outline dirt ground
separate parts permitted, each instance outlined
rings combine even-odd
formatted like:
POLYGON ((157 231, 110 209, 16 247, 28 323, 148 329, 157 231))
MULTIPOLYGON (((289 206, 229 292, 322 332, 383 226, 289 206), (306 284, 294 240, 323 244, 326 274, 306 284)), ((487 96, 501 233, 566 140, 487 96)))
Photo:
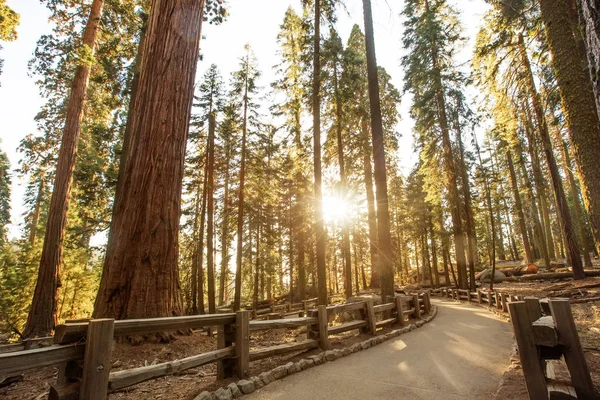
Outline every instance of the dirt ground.
MULTIPOLYGON (((591 277, 581 281, 567 280, 559 280, 544 282, 526 282, 518 283, 508 282, 495 285, 496 290, 516 295, 542 297, 566 297, 572 301, 572 310, 575 322, 592 378, 597 390, 600 391, 600 277, 591 277), (580 301, 593 300, 586 302, 580 301)), ((506 399, 525 400, 529 399, 522 371, 519 365, 513 365, 505 374, 495 398, 500 399, 506 399)), ((563 359, 560 367, 556 380, 568 383, 570 379, 563 359)))
MULTIPOLYGON (((216 364, 213 363, 202 367, 191 369, 179 374, 151 380, 113 393, 108 398, 112 400, 155 399, 171 400, 180 399, 190 400, 205 390, 216 390, 234 380, 216 380, 216 364)), ((206 332, 195 332, 186 336, 177 336, 169 343, 145 343, 135 346, 124 343, 117 343, 113 352, 112 371, 127 369, 176 360, 216 349, 216 337, 209 337, 206 332)), ((57 367, 46 367, 23 374, 23 381, 8 386, 0 389, 0 398, 4 400, 38 400, 47 398, 50 386, 56 382, 57 367)), ((306 339, 306 327, 294 329, 282 329, 253 333, 250 339, 251 349, 281 344, 306 339)), ((295 362, 312 354, 316 354, 320 351, 315 349, 310 351, 300 352, 258 360, 250 363, 250 377, 291 361, 295 362)), ((371 337, 369 334, 359 334, 356 330, 329 337, 331 348, 346 347, 371 337)), ((378 331, 378 335, 389 333, 390 327, 378 331)))

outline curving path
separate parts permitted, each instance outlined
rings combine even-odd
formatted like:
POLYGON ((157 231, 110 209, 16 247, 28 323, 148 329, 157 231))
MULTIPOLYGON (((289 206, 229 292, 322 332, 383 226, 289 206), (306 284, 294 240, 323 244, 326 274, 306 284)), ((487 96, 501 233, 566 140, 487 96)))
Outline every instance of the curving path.
POLYGON ((509 324, 498 319, 490 312, 475 306, 443 300, 435 300, 434 304, 438 307, 438 315, 433 321, 420 328, 383 343, 373 348, 304 371, 274 382, 244 398, 259 400, 325 399, 330 400, 376 399, 434 399, 438 400, 463 399, 489 399, 495 391, 502 374, 508 365, 512 346, 512 330, 509 324))

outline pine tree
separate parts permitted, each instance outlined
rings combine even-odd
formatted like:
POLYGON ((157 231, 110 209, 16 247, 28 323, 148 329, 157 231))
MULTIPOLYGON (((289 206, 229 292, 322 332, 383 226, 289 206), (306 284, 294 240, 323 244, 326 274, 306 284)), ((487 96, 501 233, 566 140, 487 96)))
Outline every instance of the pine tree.
MULTIPOLYGON (((0 0, 0 41, 13 41, 17 39, 17 34, 16 27, 19 25, 20 17, 15 11, 5 4, 7 0, 0 0)), ((0 57, 0 74, 2 73, 3 61, 0 57)), ((2 46, 0 46, 0 50, 2 50, 2 46)))

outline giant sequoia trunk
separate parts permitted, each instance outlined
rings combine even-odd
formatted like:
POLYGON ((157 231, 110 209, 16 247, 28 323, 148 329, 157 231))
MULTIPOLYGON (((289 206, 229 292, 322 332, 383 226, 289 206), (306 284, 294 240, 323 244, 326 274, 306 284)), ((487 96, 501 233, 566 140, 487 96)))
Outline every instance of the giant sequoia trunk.
POLYGON ((371 133, 373 146, 374 175, 376 188, 378 247, 378 270, 380 274, 381 288, 381 298, 385 300, 389 296, 394 296, 394 264, 390 228, 385 152, 380 101, 378 77, 371 6, 371 0, 363 0, 363 9, 364 15, 367 68, 371 122, 371 133))
POLYGON ((507 164, 509 171, 513 192, 513 196, 517 213, 519 230, 521 234, 523 246, 525 254, 525 260, 527 264, 533 263, 533 258, 525 221, 521 199, 512 156, 510 148, 506 152, 507 164))
POLYGON ((95 304, 94 317, 110 317, 118 319, 158 317, 181 314, 182 310, 178 272, 178 241, 182 183, 187 135, 193 98, 194 82, 201 32, 203 0, 153 0, 147 30, 138 91, 135 100, 130 142, 131 146, 122 175, 118 178, 124 182, 115 202, 102 278, 95 304))
MULTIPOLYGON (((593 89, 593 85, 586 67, 587 63, 586 56, 576 37, 579 33, 571 22, 569 4, 568 0, 540 0, 541 15, 544 21, 549 45, 553 58, 553 65, 561 96, 574 155, 578 167, 585 206, 587 208, 597 249, 600 251, 600 165, 598 161, 600 154, 600 122, 593 89)), ((577 264, 578 271, 574 270, 574 277, 584 278, 586 276, 579 269, 580 262, 572 261, 577 264)), ((570 245, 574 240, 571 236, 571 232, 566 231, 567 241, 570 245)), ((558 199, 560 207, 561 199, 558 199)))
MULTIPOLYGON (((57 322, 57 292, 60 285, 60 268, 62 260, 62 251, 73 172, 75 166, 77 149, 90 73, 91 65, 83 61, 76 69, 67 106, 65 124, 59 153, 44 240, 37 281, 32 302, 24 332, 24 337, 47 336, 51 334, 57 322)), ((93 0, 87 24, 83 34, 81 45, 88 47, 93 56, 104 0, 93 0)))
MULTIPOLYGON (((567 250, 570 257, 575 279, 585 279, 582 262, 576 237, 561 178, 553 151, 548 128, 540 95, 537 90, 522 35, 519 35, 519 49, 523 68, 526 75, 526 86, 532 101, 538 128, 544 152, 550 173, 559 215, 562 222, 567 250)), ((593 149, 594 157, 600 156, 600 135, 593 136, 594 131, 582 127, 576 122, 577 128, 582 128, 582 132, 578 131, 577 138, 582 139, 589 136, 583 147, 590 146, 597 146, 593 149)), ((598 185, 596 191, 589 192, 599 195, 599 199, 592 200, 598 202, 598 209, 600 213, 600 169, 597 164, 591 163, 596 172, 592 172, 588 177, 594 176, 597 181, 592 186, 598 185)), ((590 116, 580 115, 587 123, 594 123, 590 116)), ((570 96, 562 100, 566 107, 570 100, 578 101, 570 96)), ((593 109, 596 126, 600 129, 597 115, 593 109)), ((547 35, 555 34, 554 29, 550 29, 547 35)), ((575 144, 576 154, 579 147, 575 144)), ((568 122, 574 122, 567 116, 568 122)), ((542 5, 547 0, 541 0, 542 5)), ((565 0, 558 0, 559 4, 565 0)), ((586 157, 593 156, 587 153, 586 157)), ((575 98, 578 94, 572 94, 575 98)), ((585 143, 579 143, 580 147, 585 143)), ((549 6, 546 4, 542 9, 549 6)), ((563 81, 563 85, 568 84, 563 81)), ((588 152, 587 148, 583 152, 588 152)), ((561 82, 559 78, 559 86, 561 82)), ((600 228, 600 221, 598 227, 600 228)))
POLYGON ((581 15, 582 23, 584 27, 585 41, 590 70, 590 75, 592 78, 597 108, 600 116, 600 0, 580 0, 581 15))
POLYGON ((323 217, 322 192, 321 151, 320 91, 321 87, 320 80, 321 69, 320 64, 320 38, 321 0, 315 0, 314 9, 314 46, 313 69, 313 96, 312 101, 313 123, 314 159, 314 178, 315 210, 316 255, 317 267, 318 293, 318 305, 327 305, 326 259, 326 241, 323 217))

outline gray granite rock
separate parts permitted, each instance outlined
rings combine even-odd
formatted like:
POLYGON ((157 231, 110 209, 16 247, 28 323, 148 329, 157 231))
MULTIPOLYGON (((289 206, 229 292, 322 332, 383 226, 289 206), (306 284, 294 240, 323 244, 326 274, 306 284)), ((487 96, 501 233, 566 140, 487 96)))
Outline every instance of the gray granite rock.
POLYGON ((263 385, 267 385, 274 381, 275 379, 272 373, 272 371, 267 371, 269 372, 264 372, 259 375, 260 380, 265 384, 263 385))
POLYGON ((336 355, 335 355, 334 351, 330 350, 331 351, 326 351, 324 356, 327 361, 334 361, 336 359, 336 355))
POLYGON ((230 390, 228 389, 221 388, 219 389, 213 393, 216 399, 219 400, 233 400, 233 396, 230 390))
POLYGON ((265 383, 257 376, 254 376, 249 379, 254 383, 255 389, 259 389, 263 387, 264 387, 265 383))
POLYGON ((347 356, 351 354, 352 353, 350 349, 348 347, 344 347, 346 348, 342 349, 342 354, 343 356, 347 356))
POLYGON ((211 393, 207 391, 204 391, 194 398, 194 400, 210 400, 212 399, 212 395, 211 393))
POLYGON ((239 389, 236 383, 230 383, 228 386, 228 388, 234 398, 238 398, 242 396, 243 395, 241 391, 239 389))
POLYGON ((312 355, 307 358, 312 360, 314 360, 313 361, 315 365, 319 365, 323 363, 323 355, 322 353, 317 355, 312 355))
POLYGON ((255 387, 255 383, 251 380, 241 380, 237 382, 237 386, 242 393, 244 394, 248 394, 254 392, 256 388, 255 387))
POLYGON ((280 379, 286 376, 287 374, 287 367, 285 366, 280 366, 271 370, 272 374, 272 375, 275 380, 280 379))

